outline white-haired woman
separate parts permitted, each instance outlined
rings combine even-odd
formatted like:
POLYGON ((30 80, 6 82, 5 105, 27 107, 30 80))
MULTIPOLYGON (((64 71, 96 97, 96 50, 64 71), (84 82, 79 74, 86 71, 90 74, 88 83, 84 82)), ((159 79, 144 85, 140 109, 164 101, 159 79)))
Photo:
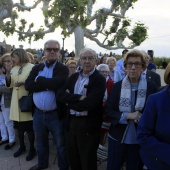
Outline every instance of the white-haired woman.
POLYGON ((107 57, 106 64, 108 65, 109 69, 109 78, 115 83, 121 80, 122 80, 121 74, 118 70, 114 69, 116 68, 116 59, 113 57, 109 57, 108 59, 107 57))

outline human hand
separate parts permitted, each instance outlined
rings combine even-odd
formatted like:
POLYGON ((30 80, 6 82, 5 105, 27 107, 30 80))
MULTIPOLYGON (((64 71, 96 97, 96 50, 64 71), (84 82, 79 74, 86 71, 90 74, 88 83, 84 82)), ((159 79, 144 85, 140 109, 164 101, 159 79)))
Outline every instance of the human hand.
POLYGON ((66 92, 69 93, 71 92, 67 89, 66 92))
POLYGON ((19 87, 25 84, 23 83, 25 82, 17 82, 13 85, 16 87, 19 87))
POLYGON ((6 74, 10 74, 11 70, 13 66, 12 63, 8 63, 10 64, 4 64, 4 69, 5 67, 6 74))
POLYGON ((81 101, 87 97, 85 96, 81 96, 79 100, 80 101, 81 101))
POLYGON ((136 112, 128 113, 127 118, 128 119, 134 120, 135 123, 138 123, 140 119, 142 114, 138 111, 134 111, 136 112))

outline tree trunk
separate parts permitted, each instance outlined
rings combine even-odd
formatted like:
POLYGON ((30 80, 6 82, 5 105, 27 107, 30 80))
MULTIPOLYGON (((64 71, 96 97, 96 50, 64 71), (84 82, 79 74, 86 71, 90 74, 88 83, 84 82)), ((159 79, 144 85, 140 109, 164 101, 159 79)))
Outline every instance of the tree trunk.
POLYGON ((79 26, 78 26, 74 29, 75 43, 75 57, 79 57, 80 52, 84 47, 84 33, 83 29, 79 26))

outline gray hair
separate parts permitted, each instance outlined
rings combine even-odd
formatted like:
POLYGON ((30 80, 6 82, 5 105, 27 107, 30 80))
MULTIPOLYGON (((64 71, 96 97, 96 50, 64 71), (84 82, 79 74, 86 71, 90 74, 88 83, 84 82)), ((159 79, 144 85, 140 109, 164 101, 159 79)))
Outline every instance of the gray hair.
POLYGON ((80 52, 80 54, 79 55, 81 59, 83 53, 86 51, 92 52, 94 58, 97 59, 97 53, 93 50, 90 48, 83 48, 80 52))
POLYGON ((147 59, 148 55, 150 57, 146 51, 145 50, 141 50, 141 51, 147 59))
POLYGON ((49 40, 45 42, 44 47, 44 51, 46 49, 46 45, 50 42, 53 42, 57 44, 59 48, 60 51, 60 43, 56 40, 49 40))
POLYGON ((99 71, 103 68, 107 70, 108 72, 109 70, 109 68, 107 64, 100 64, 97 66, 97 70, 99 70, 99 71))

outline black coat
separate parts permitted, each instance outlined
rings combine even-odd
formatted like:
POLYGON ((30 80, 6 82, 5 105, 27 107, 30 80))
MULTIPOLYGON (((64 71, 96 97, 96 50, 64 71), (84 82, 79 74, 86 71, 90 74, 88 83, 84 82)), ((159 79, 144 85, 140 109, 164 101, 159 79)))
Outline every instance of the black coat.
POLYGON ((75 110, 79 112, 83 111, 87 111, 88 112, 87 119, 87 133, 91 134, 96 132, 100 130, 102 122, 102 115, 103 99, 106 88, 106 81, 104 77, 96 70, 95 70, 93 74, 89 76, 89 84, 84 88, 87 88, 87 95, 85 99, 81 101, 79 101, 81 95, 77 94, 74 94, 74 87, 79 76, 79 73, 76 73, 72 75, 69 79, 66 87, 59 92, 57 96, 57 100, 60 102, 66 103, 67 104, 69 109, 71 109, 75 110), (70 92, 66 92, 65 89, 68 89, 69 91, 70 92))
POLYGON ((147 69, 146 75, 146 79, 151 81, 155 83, 157 87, 157 88, 161 87, 161 80, 160 75, 152 71, 148 70, 147 69))

